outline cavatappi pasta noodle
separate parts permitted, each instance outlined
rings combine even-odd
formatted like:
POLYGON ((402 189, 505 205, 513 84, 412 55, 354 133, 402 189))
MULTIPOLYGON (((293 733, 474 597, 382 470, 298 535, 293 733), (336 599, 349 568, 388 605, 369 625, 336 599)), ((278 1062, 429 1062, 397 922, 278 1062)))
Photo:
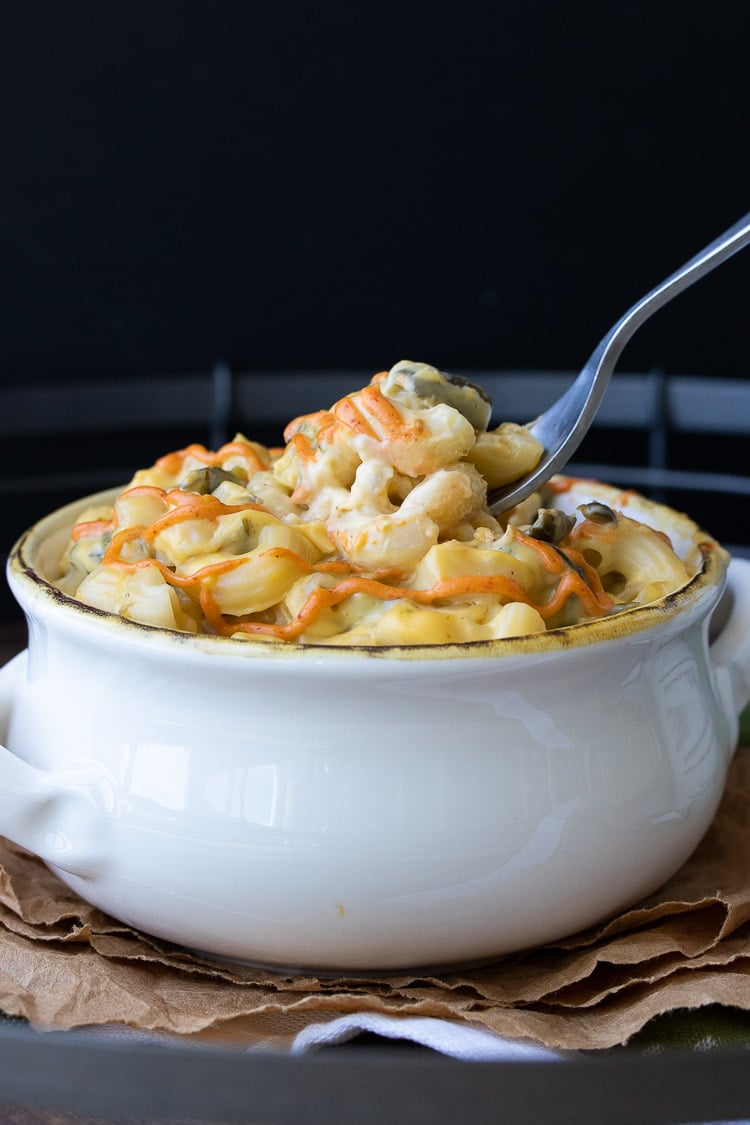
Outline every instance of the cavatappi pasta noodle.
POLYGON ((554 497, 535 496, 499 521, 487 511, 486 491, 524 476, 537 464, 542 448, 526 428, 508 422, 488 431, 491 406, 483 391, 424 364, 402 362, 327 409, 295 419, 285 430, 285 449, 272 451, 240 435, 214 453, 197 444, 162 457, 151 468, 139 470, 111 507, 91 509, 74 526, 58 585, 83 603, 147 624, 195 633, 333 645, 370 645, 452 643, 531 634, 593 619, 655 600, 684 584, 692 575, 663 534, 595 500, 570 516, 554 507, 554 497))

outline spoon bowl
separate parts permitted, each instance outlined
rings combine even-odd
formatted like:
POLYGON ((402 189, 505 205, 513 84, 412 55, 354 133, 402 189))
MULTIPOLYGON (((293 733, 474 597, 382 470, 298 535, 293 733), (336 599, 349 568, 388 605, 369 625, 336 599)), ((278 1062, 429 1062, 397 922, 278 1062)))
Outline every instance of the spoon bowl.
POLYGON ((600 342, 573 383, 549 409, 528 425, 530 431, 544 446, 542 457, 534 470, 508 485, 491 491, 488 497, 489 510, 496 515, 518 504, 556 473, 560 471, 576 450, 592 423, 622 351, 639 327, 663 306, 745 246, 750 242, 750 212, 633 305, 614 325, 600 342))

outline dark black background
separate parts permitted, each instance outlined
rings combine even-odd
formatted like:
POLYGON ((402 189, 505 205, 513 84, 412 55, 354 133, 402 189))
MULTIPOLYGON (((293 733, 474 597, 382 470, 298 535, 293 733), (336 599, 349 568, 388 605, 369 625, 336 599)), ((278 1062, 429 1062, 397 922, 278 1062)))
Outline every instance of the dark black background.
MULTIPOLYGON (((0 16, 0 112, 2 159, 0 182, 0 368, 2 380, 94 379, 201 370, 220 358, 242 370, 355 367, 377 370, 407 355, 458 370, 477 367, 575 369, 628 304, 748 210, 748 9, 744 3, 581 2, 360 4, 265 0, 259 3, 73 4, 31 3, 0 16)), ((750 257, 739 256, 660 314, 630 345, 620 367, 743 378, 750 367, 747 316, 750 257)))

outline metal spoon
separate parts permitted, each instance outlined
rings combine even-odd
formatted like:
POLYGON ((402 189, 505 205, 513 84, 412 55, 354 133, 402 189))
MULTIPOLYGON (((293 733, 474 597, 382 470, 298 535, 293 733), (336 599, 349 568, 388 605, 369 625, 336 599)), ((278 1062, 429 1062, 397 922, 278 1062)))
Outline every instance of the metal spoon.
POLYGON ((542 458, 534 470, 520 479, 488 493, 489 509, 496 515, 518 504, 562 468, 576 450, 592 423, 621 352, 639 327, 655 312, 750 242, 750 212, 632 306, 605 335, 571 386, 548 410, 527 426, 544 447, 542 458))

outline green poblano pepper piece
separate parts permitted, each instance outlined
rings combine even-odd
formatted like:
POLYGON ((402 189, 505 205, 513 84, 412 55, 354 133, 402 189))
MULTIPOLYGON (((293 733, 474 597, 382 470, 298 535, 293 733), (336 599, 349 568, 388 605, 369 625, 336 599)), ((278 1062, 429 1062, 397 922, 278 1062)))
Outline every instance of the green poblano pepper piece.
POLYGON ((485 390, 460 377, 446 374, 431 365, 409 361, 402 361, 393 367, 380 385, 382 394, 397 400, 405 392, 421 399, 430 407, 443 402, 459 411, 476 430, 486 430, 491 417, 492 403, 485 390))

